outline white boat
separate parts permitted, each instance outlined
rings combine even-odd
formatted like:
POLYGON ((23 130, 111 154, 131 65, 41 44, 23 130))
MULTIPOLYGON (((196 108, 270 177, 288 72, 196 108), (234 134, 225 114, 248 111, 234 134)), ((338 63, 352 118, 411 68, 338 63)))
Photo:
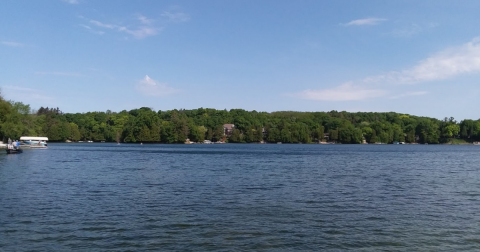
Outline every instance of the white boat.
POLYGON ((46 137, 39 137, 25 136, 21 136, 20 139, 21 147, 28 148, 47 148, 47 144, 48 138, 46 137))

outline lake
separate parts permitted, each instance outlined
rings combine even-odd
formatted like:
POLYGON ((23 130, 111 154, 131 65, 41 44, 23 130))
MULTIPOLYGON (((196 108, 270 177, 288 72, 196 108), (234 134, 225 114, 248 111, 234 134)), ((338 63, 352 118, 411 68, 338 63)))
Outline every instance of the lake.
POLYGON ((61 144, 50 143, 46 150, 27 150, 17 155, 0 154, 0 251, 345 251, 480 251, 480 146, 416 145, 387 145, 223 144, 209 145, 123 144, 119 145, 107 143, 61 144))

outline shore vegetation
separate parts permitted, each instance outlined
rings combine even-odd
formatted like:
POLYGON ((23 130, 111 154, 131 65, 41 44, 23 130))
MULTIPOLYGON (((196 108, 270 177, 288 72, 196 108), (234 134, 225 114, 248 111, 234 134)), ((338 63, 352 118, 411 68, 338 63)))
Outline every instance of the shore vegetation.
POLYGON ((52 141, 95 141, 137 143, 184 143, 188 138, 190 142, 218 141, 236 143, 280 142, 285 143, 308 143, 331 142, 349 144, 372 143, 390 143, 394 142, 438 144, 442 143, 459 144, 480 141, 480 120, 467 119, 458 122, 452 117, 446 117, 442 120, 392 112, 360 112, 354 113, 342 111, 316 112, 300 112, 290 111, 266 112, 248 111, 241 109, 221 110, 206 108, 159 111, 144 107, 127 111, 113 112, 109 110, 104 112, 64 113, 58 108, 43 107, 33 111, 30 106, 21 102, 7 101, 0 97, 0 140, 9 138, 18 139, 22 136, 46 136, 52 141), (226 133, 225 124, 234 124, 233 128, 226 133))

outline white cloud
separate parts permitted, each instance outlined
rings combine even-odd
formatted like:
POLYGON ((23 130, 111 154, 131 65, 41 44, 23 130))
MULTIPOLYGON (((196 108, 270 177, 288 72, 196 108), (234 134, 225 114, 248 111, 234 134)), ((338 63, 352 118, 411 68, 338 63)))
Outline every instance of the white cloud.
MULTIPOLYGON (((124 32, 131 35, 136 38, 139 39, 158 34, 162 29, 161 27, 155 27, 153 24, 154 21, 145 17, 145 16, 140 15, 138 19, 142 25, 136 26, 135 27, 129 26, 123 26, 111 24, 104 23, 96 20, 89 20, 90 23, 100 28, 115 30, 119 32, 124 32)), ((91 26, 83 25, 81 26, 88 30, 92 30, 91 26)), ((105 33, 102 31, 96 31, 96 33, 101 34, 105 33)))
POLYGON ((90 20, 90 24, 91 23, 97 26, 102 28, 113 29, 117 28, 119 27, 114 25, 108 24, 107 24, 94 20, 90 20))
POLYGON ((393 96, 392 96, 388 98, 395 99, 411 96, 419 96, 428 94, 430 92, 424 91, 415 91, 411 92, 408 92, 393 96))
POLYGON ((71 4, 78 4, 78 0, 61 0, 64 2, 71 4))
MULTIPOLYGON (((413 84, 448 79, 459 75, 480 72, 480 36, 463 45, 446 49, 435 54, 421 61, 416 65, 411 68, 400 71, 393 71, 386 74, 368 77, 356 85, 350 82, 341 85, 335 88, 319 90, 307 90, 291 95, 300 98, 305 99, 327 101, 357 101, 374 98, 382 97, 395 92, 384 90, 388 86, 403 84, 413 84), (380 85, 384 88, 383 89, 373 88, 380 85)), ((390 96, 391 99, 397 99, 401 97, 427 95, 428 91, 412 91, 390 96)))
POLYGON ((83 28, 91 30, 92 28, 89 26, 82 24, 78 25, 82 27, 83 27, 83 28))
POLYGON ((345 26, 355 26, 372 25, 376 25, 387 20, 388 19, 378 18, 364 18, 366 19, 361 19, 353 20, 345 24, 345 26))
POLYGON ((187 14, 179 12, 163 12, 160 16, 159 20, 152 19, 138 13, 136 19, 136 24, 121 25, 117 24, 112 24, 99 21, 98 20, 88 19, 82 16, 78 17, 89 22, 90 25, 81 24, 80 26, 87 30, 87 31, 102 35, 104 34, 106 30, 110 30, 125 33, 130 35, 135 38, 140 39, 156 35, 162 31, 166 23, 176 23, 185 22, 189 20, 190 18, 187 14), (163 25, 156 24, 161 22, 163 25))
POLYGON ((190 16, 184 13, 178 12, 172 13, 174 12, 163 12, 161 16, 167 18, 169 21, 174 22, 185 22, 189 20, 190 18, 190 16))
POLYGON ((95 34, 102 35, 106 33, 104 31, 100 31, 92 29, 90 26, 81 24, 79 26, 83 27, 84 28, 88 31, 95 34))
POLYGON ((23 47, 24 45, 24 44, 16 42, 10 41, 3 41, 0 43, 6 46, 15 47, 23 47))
POLYGON ((314 100, 327 101, 357 101, 380 97, 385 95, 388 93, 384 90, 374 89, 370 89, 358 86, 356 86, 351 83, 345 83, 335 88, 319 90, 311 90, 309 89, 292 95, 302 99, 314 100))
POLYGON ((67 76, 76 77, 83 76, 83 75, 78 73, 72 72, 35 72, 35 74, 40 75, 52 75, 63 76, 67 76))
POLYGON ((394 37, 403 38, 409 38, 415 35, 433 28, 437 27, 437 24, 433 23, 423 24, 414 24, 416 23, 408 25, 402 28, 396 29, 389 33, 391 35, 394 37))
POLYGON ((17 86, 6 85, 1 87, 7 92, 5 92, 7 96, 12 97, 16 97, 21 96, 23 101, 24 100, 38 100, 43 101, 52 100, 53 98, 42 94, 37 90, 35 89, 17 86))
POLYGON ((366 78, 364 81, 368 83, 376 82, 388 84, 412 84, 431 81, 447 79, 458 75, 471 73, 480 72, 480 38, 476 38, 471 41, 461 46, 450 48, 435 54, 427 59, 420 61, 415 67, 401 71, 395 71, 382 75, 374 76, 366 78))
POLYGON ((12 90, 21 91, 27 91, 31 92, 36 91, 35 89, 22 87, 16 86, 6 85, 4 86, 3 87, 3 88, 12 90))
POLYGON ((152 24, 154 20, 152 19, 150 19, 142 15, 138 15, 138 20, 143 24, 148 25, 152 24))
POLYGON ((391 32, 391 35, 395 37, 406 38, 411 37, 419 33, 423 30, 422 27, 416 24, 413 24, 408 27, 400 29, 397 29, 391 32))
POLYGON ((150 36, 156 35, 161 29, 162 28, 145 27, 147 26, 143 27, 140 27, 136 29, 130 29, 126 27, 120 27, 119 30, 127 33, 133 36, 138 39, 144 38, 150 36))
POLYGON ((153 96, 157 97, 170 95, 177 92, 179 91, 167 85, 168 84, 162 83, 161 83, 153 79, 152 79, 147 75, 141 80, 137 82, 136 88, 138 91, 147 96, 153 96))

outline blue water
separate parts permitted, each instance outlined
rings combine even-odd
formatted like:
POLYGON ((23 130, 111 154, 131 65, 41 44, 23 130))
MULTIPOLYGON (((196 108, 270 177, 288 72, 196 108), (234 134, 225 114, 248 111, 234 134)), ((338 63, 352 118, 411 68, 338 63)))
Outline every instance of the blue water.
POLYGON ((86 144, 50 144, 46 150, 27 150, 17 155, 0 154, 0 251, 346 251, 480 251, 480 146, 412 145, 254 145, 227 144, 221 145, 138 145, 86 144))

